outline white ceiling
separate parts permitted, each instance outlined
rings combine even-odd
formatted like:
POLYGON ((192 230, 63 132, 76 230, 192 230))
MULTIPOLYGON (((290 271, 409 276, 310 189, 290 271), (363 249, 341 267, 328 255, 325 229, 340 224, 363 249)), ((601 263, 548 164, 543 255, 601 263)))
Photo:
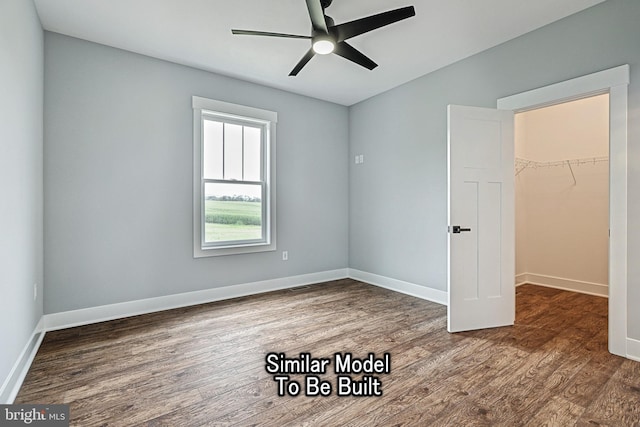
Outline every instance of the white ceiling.
POLYGON ((288 77, 289 72, 310 47, 309 40, 231 35, 231 28, 309 35, 311 26, 304 0, 34 0, 44 29, 233 77, 341 104, 348 106, 562 18, 599 3, 605 0, 335 0, 326 12, 338 24, 407 5, 415 6, 417 16, 351 39, 350 43, 380 65, 375 70, 369 71, 336 55, 315 56, 297 77, 288 77))

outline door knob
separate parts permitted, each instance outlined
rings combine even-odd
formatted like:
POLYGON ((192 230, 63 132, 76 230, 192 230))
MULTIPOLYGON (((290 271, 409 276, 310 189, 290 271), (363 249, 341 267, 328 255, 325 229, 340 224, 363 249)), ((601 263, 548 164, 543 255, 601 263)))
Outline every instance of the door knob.
POLYGON ((470 232, 471 230, 471 228, 462 228, 462 227, 458 225, 455 225, 451 227, 451 232, 455 234, 458 234, 462 232, 470 232))

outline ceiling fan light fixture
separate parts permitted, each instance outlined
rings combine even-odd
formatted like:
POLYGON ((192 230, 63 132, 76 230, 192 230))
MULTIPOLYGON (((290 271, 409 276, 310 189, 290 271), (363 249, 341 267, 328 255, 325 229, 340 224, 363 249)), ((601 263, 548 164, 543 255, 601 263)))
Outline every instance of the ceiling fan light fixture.
POLYGON ((335 44, 332 40, 326 39, 319 39, 313 42, 313 49, 315 53, 323 55, 329 54, 333 52, 335 48, 335 44))

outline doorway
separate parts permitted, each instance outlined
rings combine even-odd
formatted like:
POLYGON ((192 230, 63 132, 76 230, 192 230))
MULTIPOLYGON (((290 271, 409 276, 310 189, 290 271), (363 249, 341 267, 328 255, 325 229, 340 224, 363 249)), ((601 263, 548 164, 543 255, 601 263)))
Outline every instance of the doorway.
POLYGON ((527 283, 604 297, 608 297, 609 253, 609 93, 597 95, 515 114, 514 126, 515 130, 516 270, 516 286, 527 283))
POLYGON ((610 145, 609 158, 610 171, 609 178, 609 296, 609 351, 614 354, 627 357, 627 114, 627 106, 629 75, 629 65, 617 67, 526 92, 499 99, 497 103, 498 109, 520 112, 604 93, 609 93, 609 121, 610 125, 609 136, 610 145))

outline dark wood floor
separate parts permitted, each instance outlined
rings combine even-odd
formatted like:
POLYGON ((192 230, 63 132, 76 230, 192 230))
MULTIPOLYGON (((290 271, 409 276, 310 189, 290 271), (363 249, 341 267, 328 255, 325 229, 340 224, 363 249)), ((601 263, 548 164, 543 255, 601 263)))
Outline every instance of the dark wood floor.
MULTIPOLYGON (((517 288, 517 322, 513 327, 454 334, 446 333, 446 307, 350 280, 341 280, 294 291, 282 291, 48 333, 15 403, 70 403, 72 426, 198 426, 202 425, 331 426, 424 426, 477 425, 640 426, 640 364, 607 353, 607 299, 527 285, 517 288), (265 369, 265 355, 270 352, 285 352, 289 358, 308 351, 315 359, 349 351, 356 357, 391 353, 391 373, 374 375, 381 380, 383 397, 337 397, 333 361, 324 379, 334 383, 329 397, 277 397, 277 384, 265 369)), ((305 380, 300 374, 291 379, 305 380)))

